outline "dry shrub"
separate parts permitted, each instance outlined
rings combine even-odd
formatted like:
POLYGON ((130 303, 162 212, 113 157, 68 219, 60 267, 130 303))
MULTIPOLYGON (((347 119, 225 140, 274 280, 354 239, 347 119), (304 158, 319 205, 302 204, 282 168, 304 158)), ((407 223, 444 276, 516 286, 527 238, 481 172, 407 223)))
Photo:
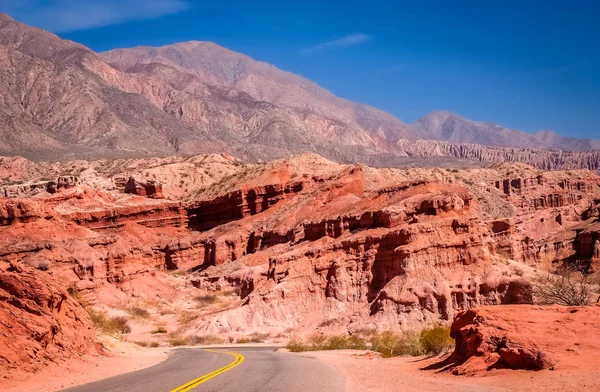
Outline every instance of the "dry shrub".
POLYGON ((169 339, 169 344, 174 347, 188 345, 188 340, 184 337, 174 337, 169 339))
POLYGON ((129 322, 127 318, 123 316, 118 316, 112 317, 108 316, 105 312, 98 312, 91 309, 87 309, 95 327, 101 331, 106 334, 112 335, 121 334, 126 334, 131 332, 131 328, 129 322))
POLYGON ((156 329, 152 331, 151 330, 151 334, 163 334, 167 333, 167 330, 165 326, 161 325, 157 325, 156 329))
POLYGON ((197 336, 192 336, 188 337, 190 343, 188 344, 193 345, 204 345, 221 344, 225 342, 225 340, 218 336, 214 335, 195 335, 197 336))
POLYGON ((250 341, 253 343, 262 343, 269 339, 270 338, 270 334, 266 333, 257 333, 257 332, 250 335, 250 341))
POLYGON ((154 348, 159 347, 160 344, 158 342, 152 341, 153 342, 145 341, 136 341, 132 343, 142 347, 149 347, 154 348))
POLYGON ((305 344, 298 340, 294 339, 291 339, 286 346, 287 349, 292 352, 298 352, 311 351, 308 345, 305 344))
POLYGON ((198 345, 204 345, 221 344, 225 342, 224 339, 214 335, 208 335, 182 336, 174 334, 170 337, 169 342, 171 346, 198 345))
POLYGON ((241 344, 251 343, 252 342, 251 339, 247 338, 241 338, 236 340, 236 343, 241 344))
POLYGON ((185 325, 189 324, 193 321, 197 319, 199 316, 199 314, 195 312, 189 311, 182 311, 179 315, 178 320, 180 324, 185 325))
POLYGON ((126 309, 127 311, 132 317, 137 318, 147 319, 150 318, 150 314, 146 309, 139 307, 131 307, 126 309))
POLYGON ((316 334, 309 337, 308 342, 304 343, 294 339, 291 340, 286 347, 289 350, 293 352, 332 350, 355 349, 360 350, 364 350, 368 347, 366 341, 362 338, 356 335, 350 336, 344 335, 332 336, 318 335, 316 334))
POLYGON ((193 300, 203 305, 209 305, 217 302, 218 301, 218 297, 216 295, 212 294, 208 294, 206 295, 200 295, 193 298, 193 300))
POLYGON ((537 303, 546 305, 555 304, 566 306, 584 306, 589 305, 597 289, 598 281, 596 277, 590 275, 586 275, 571 268, 564 268, 556 274, 549 273, 538 277, 534 282, 533 289, 533 293, 537 303))

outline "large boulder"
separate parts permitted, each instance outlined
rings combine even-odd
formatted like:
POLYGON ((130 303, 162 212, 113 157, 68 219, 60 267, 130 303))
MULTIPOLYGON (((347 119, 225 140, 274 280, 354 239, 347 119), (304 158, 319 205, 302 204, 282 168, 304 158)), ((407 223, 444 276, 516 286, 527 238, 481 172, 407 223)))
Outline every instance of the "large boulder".
POLYGON ((0 374, 6 374, 16 370, 29 372, 38 370, 49 363, 58 363, 92 351, 95 347, 93 326, 90 317, 83 307, 66 292, 59 287, 50 275, 19 264, 5 264, 0 264, 0 374))
POLYGON ((597 334, 600 329, 600 306, 576 307, 519 305, 500 305, 475 308, 458 313, 451 327, 451 335, 456 341, 455 350, 450 359, 454 363, 451 367, 456 374, 466 374, 499 368, 533 370, 581 367, 581 366, 600 367, 600 341, 597 334))

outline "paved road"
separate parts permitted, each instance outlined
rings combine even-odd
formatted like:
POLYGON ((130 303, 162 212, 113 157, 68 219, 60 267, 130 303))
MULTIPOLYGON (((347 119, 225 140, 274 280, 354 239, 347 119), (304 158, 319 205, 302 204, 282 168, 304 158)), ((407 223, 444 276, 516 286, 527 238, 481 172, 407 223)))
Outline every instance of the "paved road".
POLYGON ((273 348, 238 348, 219 348, 217 352, 194 348, 176 350, 167 360, 153 367, 64 390, 66 392, 103 392, 107 391, 148 392, 167 392, 177 389, 183 392, 193 389, 194 392, 287 392, 302 391, 317 392, 322 391, 333 392, 344 391, 345 378, 334 368, 309 355, 275 352, 273 348), (181 387, 197 379, 197 384, 188 386, 188 389, 181 387), (205 375, 212 375, 212 378, 206 379, 205 375), (225 352, 235 352, 237 356, 225 352))

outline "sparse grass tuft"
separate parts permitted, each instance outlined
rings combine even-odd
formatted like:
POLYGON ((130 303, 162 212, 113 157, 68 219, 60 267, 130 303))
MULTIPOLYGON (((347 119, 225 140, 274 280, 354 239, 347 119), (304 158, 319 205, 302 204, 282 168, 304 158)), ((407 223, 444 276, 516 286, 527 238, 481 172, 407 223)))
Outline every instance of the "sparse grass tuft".
POLYGON ((164 326, 160 325, 154 330, 150 332, 152 333, 150 334, 163 334, 167 333, 167 329, 164 326))
POLYGON ((179 315, 178 319, 179 323, 183 325, 187 325, 199 317, 199 314, 195 312, 189 311, 182 311, 179 315))
POLYGON ((151 316, 149 312, 145 309, 140 307, 131 307, 125 310, 133 317, 136 318, 148 319, 151 316))
POLYGON ((193 300, 199 303, 199 304, 206 305, 212 304, 218 301, 218 297, 216 295, 212 294, 209 294, 205 295, 199 295, 193 298, 193 300))
POLYGON ((131 328, 128 320, 126 317, 122 316, 109 317, 105 312, 98 312, 91 309, 87 309, 90 316, 95 327, 104 333, 111 335, 123 334, 127 334, 131 332, 131 328))
POLYGON ((132 343, 142 347, 148 347, 155 348, 160 346, 159 342, 151 341, 153 342, 145 341, 136 341, 132 343))
POLYGON ((362 338, 358 336, 349 336, 345 335, 333 336, 318 335, 316 334, 309 337, 308 342, 304 343, 294 339, 291 340, 286 347, 293 352, 329 350, 355 349, 362 350, 366 349, 367 347, 366 341, 362 338))
POLYGON ((225 342, 224 339, 214 335, 209 335, 183 336, 174 334, 170 337, 169 342, 171 346, 197 345, 202 345, 221 344, 225 342))

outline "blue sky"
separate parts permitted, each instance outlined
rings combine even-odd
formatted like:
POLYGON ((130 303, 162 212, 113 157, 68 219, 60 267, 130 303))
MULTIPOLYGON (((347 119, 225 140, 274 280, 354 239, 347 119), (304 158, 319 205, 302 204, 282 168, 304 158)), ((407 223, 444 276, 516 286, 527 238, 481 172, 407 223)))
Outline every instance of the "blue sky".
POLYGON ((569 136, 600 138, 600 2, 571 0, 480 1, 353 1, 292 1, 96 0, 0 0, 0 9, 21 21, 54 31, 62 37, 79 42, 97 51, 140 45, 157 46, 187 40, 208 40, 308 78, 342 97, 374 106, 389 112, 406 122, 412 122, 422 115, 435 110, 449 110, 475 120, 495 122, 511 128, 532 132, 542 129, 551 129, 569 136))

